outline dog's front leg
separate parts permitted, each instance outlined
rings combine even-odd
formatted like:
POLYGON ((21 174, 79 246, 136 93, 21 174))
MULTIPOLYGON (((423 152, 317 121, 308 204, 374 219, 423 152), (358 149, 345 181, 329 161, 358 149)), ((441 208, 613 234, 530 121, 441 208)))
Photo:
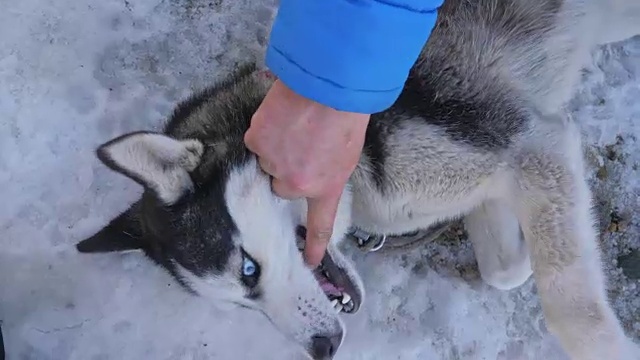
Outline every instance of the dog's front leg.
POLYGON ((464 224, 473 247, 480 272, 484 282, 500 290, 509 290, 519 286, 529 279, 532 273, 529 254, 526 244, 521 236, 521 232, 517 217, 507 205, 499 201, 493 200, 487 200, 464 217, 464 224))
POLYGON ((640 349, 625 334, 607 299, 605 283, 591 210, 591 194, 580 170, 572 164, 557 160, 561 156, 533 155, 528 154, 521 162, 516 193, 513 198, 523 232, 530 251, 532 267, 539 292, 545 317, 549 330, 558 337, 566 352, 575 360, 640 360, 640 349))

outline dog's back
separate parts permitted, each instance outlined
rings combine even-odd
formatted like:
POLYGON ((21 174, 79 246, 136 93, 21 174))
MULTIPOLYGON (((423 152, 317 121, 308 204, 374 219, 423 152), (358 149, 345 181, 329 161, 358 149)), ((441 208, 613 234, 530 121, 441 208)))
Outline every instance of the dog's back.
MULTIPOLYGON (((632 19, 640 19, 640 7, 631 1, 617 0, 612 4, 604 0, 512 0, 508 1, 486 0, 447 0, 440 9, 437 23, 417 62, 411 70, 403 92, 390 110, 374 115, 369 129, 360 168, 354 175, 357 188, 422 192, 418 185, 431 186, 446 179, 429 179, 429 174, 441 171, 451 173, 463 168, 473 177, 487 177, 499 170, 497 165, 511 161, 517 147, 522 146, 523 142, 561 143, 574 136, 575 129, 560 115, 563 106, 570 98, 591 50, 603 40, 619 40, 640 31, 640 23, 620 30, 615 22, 624 9, 634 12, 635 17, 627 15, 624 24, 632 24, 632 19)), ((467 189, 458 182, 442 185, 464 196, 468 195, 467 189)), ((367 212, 372 202, 385 201, 368 199, 360 210, 367 212)), ((394 221, 393 215, 377 214, 394 221)))
POLYGON ((474 249, 482 278, 497 289, 509 289, 521 285, 534 273, 549 329, 556 335, 569 355, 576 359, 639 359, 640 349, 627 338, 607 299, 591 206, 591 195, 585 179, 579 129, 563 112, 563 106, 570 98, 591 50, 601 42, 621 40, 630 35, 640 34, 640 7, 634 1, 530 0, 448 0, 441 9, 438 21, 397 102, 387 111, 372 117, 360 166, 353 176, 353 224, 361 230, 384 235, 408 233, 450 218, 462 218, 474 249))
POLYGON ((640 3, 634 5, 631 0, 514 0, 506 1, 484 0, 446 0, 441 9, 439 19, 418 63, 414 70, 421 74, 430 74, 441 76, 438 80, 440 93, 450 92, 450 96, 465 97, 482 95, 491 96, 500 88, 508 87, 509 92, 516 90, 542 112, 554 112, 568 100, 579 77, 579 71, 589 59, 589 53, 595 46, 604 42, 618 41, 637 34, 640 29, 637 21, 640 16, 640 3))
POLYGON ((539 91, 536 84, 550 84, 539 77, 547 66, 557 67, 555 49, 547 47, 548 42, 556 42, 560 40, 556 34, 567 29, 559 29, 562 25, 563 8, 566 3, 559 0, 542 0, 538 1, 520 0, 506 1, 484 0, 473 1, 461 0, 449 0, 443 4, 437 24, 414 70, 414 76, 432 78, 438 89, 438 96, 476 101, 487 97, 495 98, 497 93, 512 97, 515 89, 530 90, 537 90, 530 98, 536 98, 539 91))
POLYGON ((504 174, 512 164, 517 148, 525 141, 531 141, 538 121, 537 113, 556 113, 568 96, 587 52, 593 45, 593 38, 575 36, 577 24, 586 23, 590 16, 579 12, 585 6, 578 1, 542 0, 537 1, 521 0, 506 1, 486 0, 447 0, 440 10, 437 23, 421 55, 411 71, 402 94, 389 110, 372 117, 361 163, 354 175, 354 221, 359 228, 378 233, 395 234, 427 226, 435 221, 457 216, 468 211, 492 191, 490 184, 504 181, 504 174), (414 194, 417 200, 406 199, 406 193, 414 194))

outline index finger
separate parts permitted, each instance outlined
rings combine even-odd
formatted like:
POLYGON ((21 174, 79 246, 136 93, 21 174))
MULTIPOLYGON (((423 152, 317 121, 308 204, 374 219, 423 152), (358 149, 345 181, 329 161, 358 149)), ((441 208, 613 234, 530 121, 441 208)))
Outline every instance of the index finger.
POLYGON ((335 218, 341 193, 336 194, 338 195, 326 196, 321 198, 307 199, 308 208, 307 219, 307 234, 304 251, 306 263, 314 268, 318 266, 325 254, 329 242, 332 235, 335 218))

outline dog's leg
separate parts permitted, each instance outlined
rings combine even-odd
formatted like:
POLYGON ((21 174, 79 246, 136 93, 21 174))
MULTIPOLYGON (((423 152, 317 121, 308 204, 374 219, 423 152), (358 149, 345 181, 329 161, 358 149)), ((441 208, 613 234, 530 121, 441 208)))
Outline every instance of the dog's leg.
POLYGON ((517 217, 506 205, 496 200, 488 200, 479 206, 464 218, 464 223, 475 253, 482 279, 488 284, 500 290, 509 290, 523 284, 532 274, 529 254, 521 232, 517 217))
POLYGON ((530 252, 534 276, 539 292, 545 317, 549 330, 558 337, 565 350, 574 360, 640 360, 640 349, 627 338, 606 296, 605 279, 600 261, 600 255, 596 239, 595 221, 591 213, 591 194, 584 177, 580 157, 575 156, 580 150, 573 148, 574 156, 566 155, 527 154, 519 159, 520 168, 515 192, 512 199, 530 252))

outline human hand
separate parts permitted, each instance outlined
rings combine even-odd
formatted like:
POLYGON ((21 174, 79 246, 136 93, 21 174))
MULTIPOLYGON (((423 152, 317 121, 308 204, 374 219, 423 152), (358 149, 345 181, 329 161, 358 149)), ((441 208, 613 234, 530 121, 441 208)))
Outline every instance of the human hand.
POLYGON ((348 180, 358 163, 363 147, 366 129, 371 115, 338 111, 298 95, 277 79, 251 120, 251 124, 244 138, 247 147, 257 155, 262 169, 273 177, 272 186, 274 192, 279 196, 289 199, 305 197, 308 205, 307 222, 307 235, 304 253, 306 262, 314 268, 319 265, 324 255, 331 236, 340 197, 348 180))

